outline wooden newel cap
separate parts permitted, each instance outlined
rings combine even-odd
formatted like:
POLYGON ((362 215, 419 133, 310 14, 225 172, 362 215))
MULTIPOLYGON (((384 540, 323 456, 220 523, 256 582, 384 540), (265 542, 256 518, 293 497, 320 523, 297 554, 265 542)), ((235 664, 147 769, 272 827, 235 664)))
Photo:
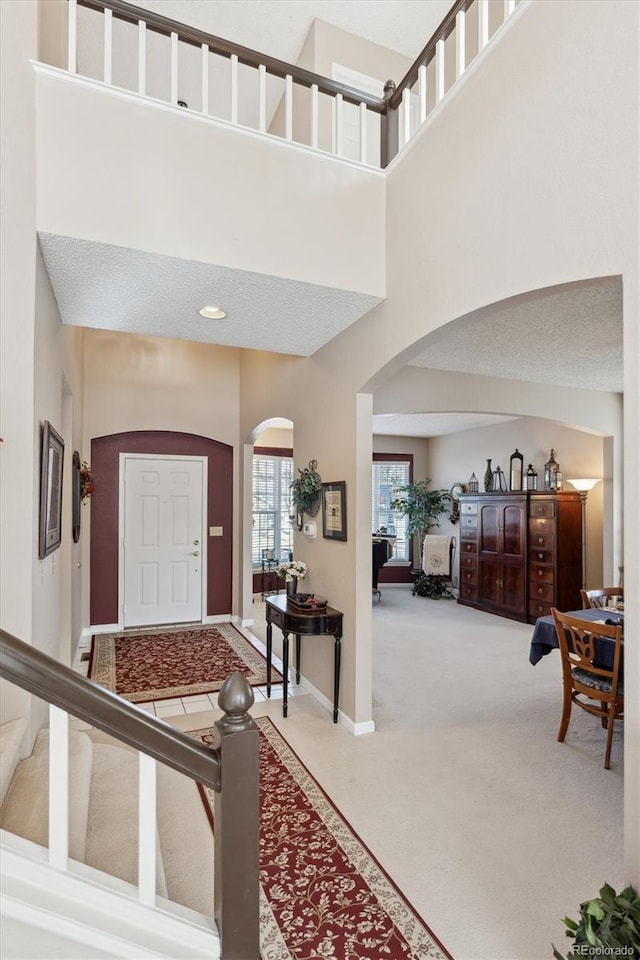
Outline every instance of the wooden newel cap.
POLYGON ((248 711, 254 703, 255 699, 252 688, 244 676, 239 672, 233 672, 225 681, 220 690, 218 697, 218 704, 221 710, 225 713, 227 722, 238 723, 244 720, 248 711))

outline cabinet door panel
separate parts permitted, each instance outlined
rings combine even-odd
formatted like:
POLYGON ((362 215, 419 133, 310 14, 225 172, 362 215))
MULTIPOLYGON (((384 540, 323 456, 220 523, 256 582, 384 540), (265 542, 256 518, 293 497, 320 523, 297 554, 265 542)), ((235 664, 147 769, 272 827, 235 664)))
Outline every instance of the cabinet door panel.
POLYGON ((484 605, 491 606, 495 606, 500 604, 500 576, 501 564, 495 560, 480 559, 478 566, 478 594, 480 602, 484 605))
POLYGON ((503 553, 506 557, 524 560, 526 543, 526 522, 524 510, 522 504, 512 504, 504 506, 503 513, 503 553))
POLYGON ((497 504, 483 504, 480 512, 479 549, 481 552, 498 554, 500 550, 500 510, 497 504))
POLYGON ((501 579, 501 604, 504 610, 516 616, 526 616, 526 570, 524 566, 507 564, 502 565, 501 579))

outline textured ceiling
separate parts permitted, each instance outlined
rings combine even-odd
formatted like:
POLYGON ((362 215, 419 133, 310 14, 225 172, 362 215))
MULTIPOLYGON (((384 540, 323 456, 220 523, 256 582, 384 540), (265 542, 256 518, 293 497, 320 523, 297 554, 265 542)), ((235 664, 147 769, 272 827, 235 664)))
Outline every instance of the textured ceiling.
POLYGON ((132 249, 43 233, 39 237, 45 262, 63 321, 68 324, 146 335, 154 335, 305 356, 309 356, 381 301, 369 295, 145 252, 132 249), (199 308, 211 304, 222 306, 228 315, 223 320, 207 320, 198 315, 199 308))
POLYGON ((410 361, 411 365, 542 383, 618 392, 623 390, 623 372, 622 287, 620 278, 609 277, 534 292, 507 300, 453 321, 430 335, 427 349, 410 361))
POLYGON ((421 413, 414 414, 384 415, 373 415, 373 434, 423 438, 437 436, 490 426, 518 418, 509 416, 475 413, 462 414, 450 413, 433 414, 421 413))

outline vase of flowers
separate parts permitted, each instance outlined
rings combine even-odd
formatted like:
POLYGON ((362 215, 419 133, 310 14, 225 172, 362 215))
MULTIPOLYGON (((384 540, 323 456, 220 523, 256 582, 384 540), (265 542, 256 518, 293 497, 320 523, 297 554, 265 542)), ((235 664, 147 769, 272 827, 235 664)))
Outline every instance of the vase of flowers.
POLYGON ((83 503, 91 497, 95 490, 95 484, 91 469, 87 462, 83 460, 80 470, 80 499, 83 503))
POLYGON ((298 578, 304 578, 307 571, 307 566, 304 562, 296 560, 292 560, 281 564, 276 568, 277 576, 285 580, 286 593, 288 597, 297 594, 297 584, 298 578))

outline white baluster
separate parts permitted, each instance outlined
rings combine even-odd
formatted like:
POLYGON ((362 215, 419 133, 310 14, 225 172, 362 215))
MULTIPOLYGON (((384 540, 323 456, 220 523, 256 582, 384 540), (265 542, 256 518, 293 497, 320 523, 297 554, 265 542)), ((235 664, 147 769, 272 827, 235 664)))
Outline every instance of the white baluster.
POLYGON ((402 146, 406 145, 411 140, 411 94, 410 90, 407 86, 403 91, 402 98, 402 146))
POLYGON ((207 44, 202 44, 201 48, 202 52, 202 63, 201 67, 202 81, 201 104, 201 113, 208 115, 209 101, 209 48, 207 44))
POLYGON ((235 54, 231 56, 231 123, 238 124, 238 58, 235 54))
POLYGON ((293 139, 293 80, 291 75, 287 75, 285 81, 286 85, 285 94, 285 138, 290 141, 293 139))
POLYGON ((157 847, 156 832, 156 761, 143 753, 139 753, 139 786, 138 809, 138 883, 139 901, 154 907, 156 894, 156 851, 157 847))
POLYGON ((318 107, 319 93, 317 84, 312 84, 311 88, 311 147, 317 150, 318 146, 319 108, 318 107))
POLYGON ((343 98, 342 94, 337 94, 335 98, 336 112, 336 139, 335 152, 337 156, 343 156, 343 98))
POLYGON ((420 65, 418 72, 419 92, 420 114, 420 121, 421 125, 425 121, 427 114, 427 69, 425 65, 420 65))
POLYGON ((360 162, 365 165, 367 161, 367 105, 362 101, 359 106, 360 132, 360 162))
POLYGON ((484 48, 488 42, 489 30, 489 11, 488 0, 477 0, 478 6, 478 53, 484 48))
POLYGON ((439 39, 436 44, 435 64, 436 76, 436 102, 438 103, 443 99, 445 90, 445 40, 439 39))
POLYGON ((138 26, 138 92, 143 96, 146 91, 146 23, 140 19, 138 26))
POLYGON ((68 72, 75 74, 77 70, 76 62, 77 58, 77 0, 69 0, 68 7, 68 72))
POLYGON ((50 705, 49 710, 49 864, 59 870, 66 870, 68 865, 69 843, 69 715, 58 707, 50 705))
POLYGON ((515 10, 515 0, 504 0, 504 21, 506 21, 515 10))
POLYGON ((465 10, 460 10, 456 16, 456 78, 459 79, 462 75, 465 69, 466 63, 466 31, 465 10))
POLYGON ((260 65, 258 69, 259 83, 259 128, 262 133, 266 132, 266 79, 267 73, 265 65, 260 65))
POLYGON ((170 92, 170 102, 176 106, 178 99, 178 34, 172 31, 170 41, 171 45, 170 92))
POLYGON ((113 33, 112 26, 113 24, 112 9, 104 9, 104 83, 111 85, 112 81, 112 41, 113 33))

